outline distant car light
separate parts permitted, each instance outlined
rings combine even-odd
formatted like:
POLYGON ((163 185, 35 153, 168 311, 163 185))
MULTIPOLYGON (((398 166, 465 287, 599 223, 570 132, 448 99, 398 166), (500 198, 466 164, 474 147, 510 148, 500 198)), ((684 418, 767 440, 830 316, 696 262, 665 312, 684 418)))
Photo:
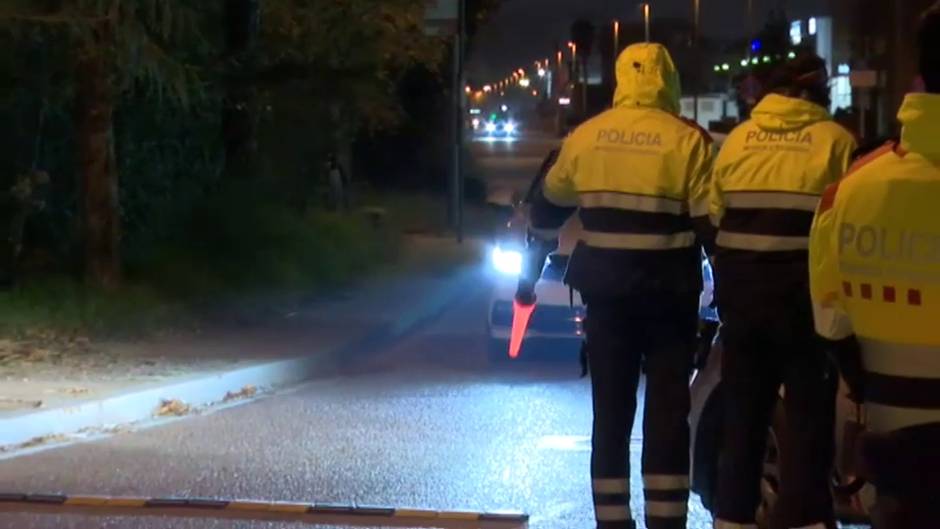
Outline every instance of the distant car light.
POLYGON ((492 122, 487 122, 485 126, 485 130, 487 133, 491 133, 496 132, 497 128, 496 124, 492 122))
POLYGON ((475 117, 472 121, 472 125, 474 130, 478 129, 480 125, 481 122, 480 119, 476 118, 475 117))
POLYGON ((511 134, 515 133, 517 129, 517 125, 513 122, 510 121, 505 123, 504 128, 506 132, 506 133, 511 134))
POLYGON ((504 250, 497 246, 493 250, 491 256, 493 267, 499 272, 506 275, 517 276, 521 274, 522 270, 523 256, 520 251, 504 250))

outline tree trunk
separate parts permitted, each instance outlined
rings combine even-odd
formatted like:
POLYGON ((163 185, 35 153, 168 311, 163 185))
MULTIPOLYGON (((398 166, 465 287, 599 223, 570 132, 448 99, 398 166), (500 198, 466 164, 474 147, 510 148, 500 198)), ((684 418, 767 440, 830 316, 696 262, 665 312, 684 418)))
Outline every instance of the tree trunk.
POLYGON ((226 41, 226 54, 237 75, 231 75, 227 83, 223 114, 223 137, 225 152, 225 175, 229 178, 244 178, 253 176, 257 171, 257 99, 257 91, 251 84, 246 82, 244 73, 250 66, 250 53, 254 47, 259 30, 260 12, 260 0, 226 0, 225 5, 226 41))
POLYGON ((111 289, 119 284, 121 279, 120 238, 120 220, 117 170, 114 150, 113 129, 113 118, 115 97, 108 60, 102 50, 108 46, 104 30, 97 35, 97 42, 89 43, 80 53, 81 57, 77 64, 77 93, 75 115, 75 125, 81 186, 83 242, 84 246, 84 270, 87 281, 92 285, 111 289))

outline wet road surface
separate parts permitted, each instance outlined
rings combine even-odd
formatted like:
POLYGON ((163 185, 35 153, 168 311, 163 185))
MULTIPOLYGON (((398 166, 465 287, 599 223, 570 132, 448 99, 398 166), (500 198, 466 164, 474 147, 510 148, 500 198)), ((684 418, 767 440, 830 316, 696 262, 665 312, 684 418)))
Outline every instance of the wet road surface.
MULTIPOLYGON (((484 318, 488 295, 484 289, 448 310, 439 320, 403 340, 353 358, 341 370, 294 390, 222 411, 93 442, 55 449, 0 462, 0 490, 12 490, 136 496, 190 496, 418 507, 448 510, 522 510, 532 515, 531 528, 573 529, 593 527, 588 473, 590 413, 589 385, 579 378, 577 361, 532 362, 495 366, 487 361, 484 318)), ((101 520, 79 517, 1 515, 1 528, 160 527, 289 527, 285 525, 173 520, 101 520)), ((642 496, 638 468, 634 468, 634 502, 639 507, 642 496)), ((696 508, 693 529, 708 527, 707 516, 696 508)))

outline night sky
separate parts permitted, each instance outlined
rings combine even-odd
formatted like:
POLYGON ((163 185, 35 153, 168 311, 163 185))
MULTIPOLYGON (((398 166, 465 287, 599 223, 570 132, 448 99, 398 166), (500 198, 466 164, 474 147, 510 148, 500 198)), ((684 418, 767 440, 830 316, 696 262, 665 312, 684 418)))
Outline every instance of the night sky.
MULTIPOLYGON (((583 17, 598 23, 615 19, 641 21, 640 0, 504 0, 504 4, 480 32, 471 55, 468 73, 471 77, 485 82, 535 60, 550 57, 554 41, 567 41, 571 23, 578 18, 583 17)), ((747 28, 746 0, 701 0, 703 33, 709 36, 733 38, 743 36, 747 28)), ((788 14, 802 16, 824 11, 827 0, 754 0, 756 25, 762 24, 771 8, 786 5, 788 14)), ((691 17, 692 0, 651 0, 654 16, 691 17)))

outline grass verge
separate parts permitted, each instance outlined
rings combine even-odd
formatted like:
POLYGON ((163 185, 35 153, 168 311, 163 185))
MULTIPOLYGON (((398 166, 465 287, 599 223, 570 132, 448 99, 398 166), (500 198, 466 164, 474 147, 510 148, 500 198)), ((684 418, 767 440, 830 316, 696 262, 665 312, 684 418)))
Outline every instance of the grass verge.
MULTIPOLYGON (((443 198, 429 195, 367 194, 361 201, 365 211, 382 211, 382 222, 376 225, 372 216, 362 212, 340 214, 318 211, 302 213, 255 189, 234 189, 213 198, 190 217, 182 220, 167 240, 126 251, 126 282, 115 291, 91 290, 75 279, 63 276, 34 278, 7 292, 0 292, 0 336, 27 337, 36 333, 109 335, 142 334, 199 321, 202 316, 233 308, 250 311, 342 287, 375 274, 418 273, 443 274, 480 256, 475 244, 459 245, 435 243, 414 255, 402 250, 402 239, 405 234, 445 235, 446 231, 446 207, 443 198)), ((468 222, 476 231, 496 220, 484 208, 469 207, 468 222)))

